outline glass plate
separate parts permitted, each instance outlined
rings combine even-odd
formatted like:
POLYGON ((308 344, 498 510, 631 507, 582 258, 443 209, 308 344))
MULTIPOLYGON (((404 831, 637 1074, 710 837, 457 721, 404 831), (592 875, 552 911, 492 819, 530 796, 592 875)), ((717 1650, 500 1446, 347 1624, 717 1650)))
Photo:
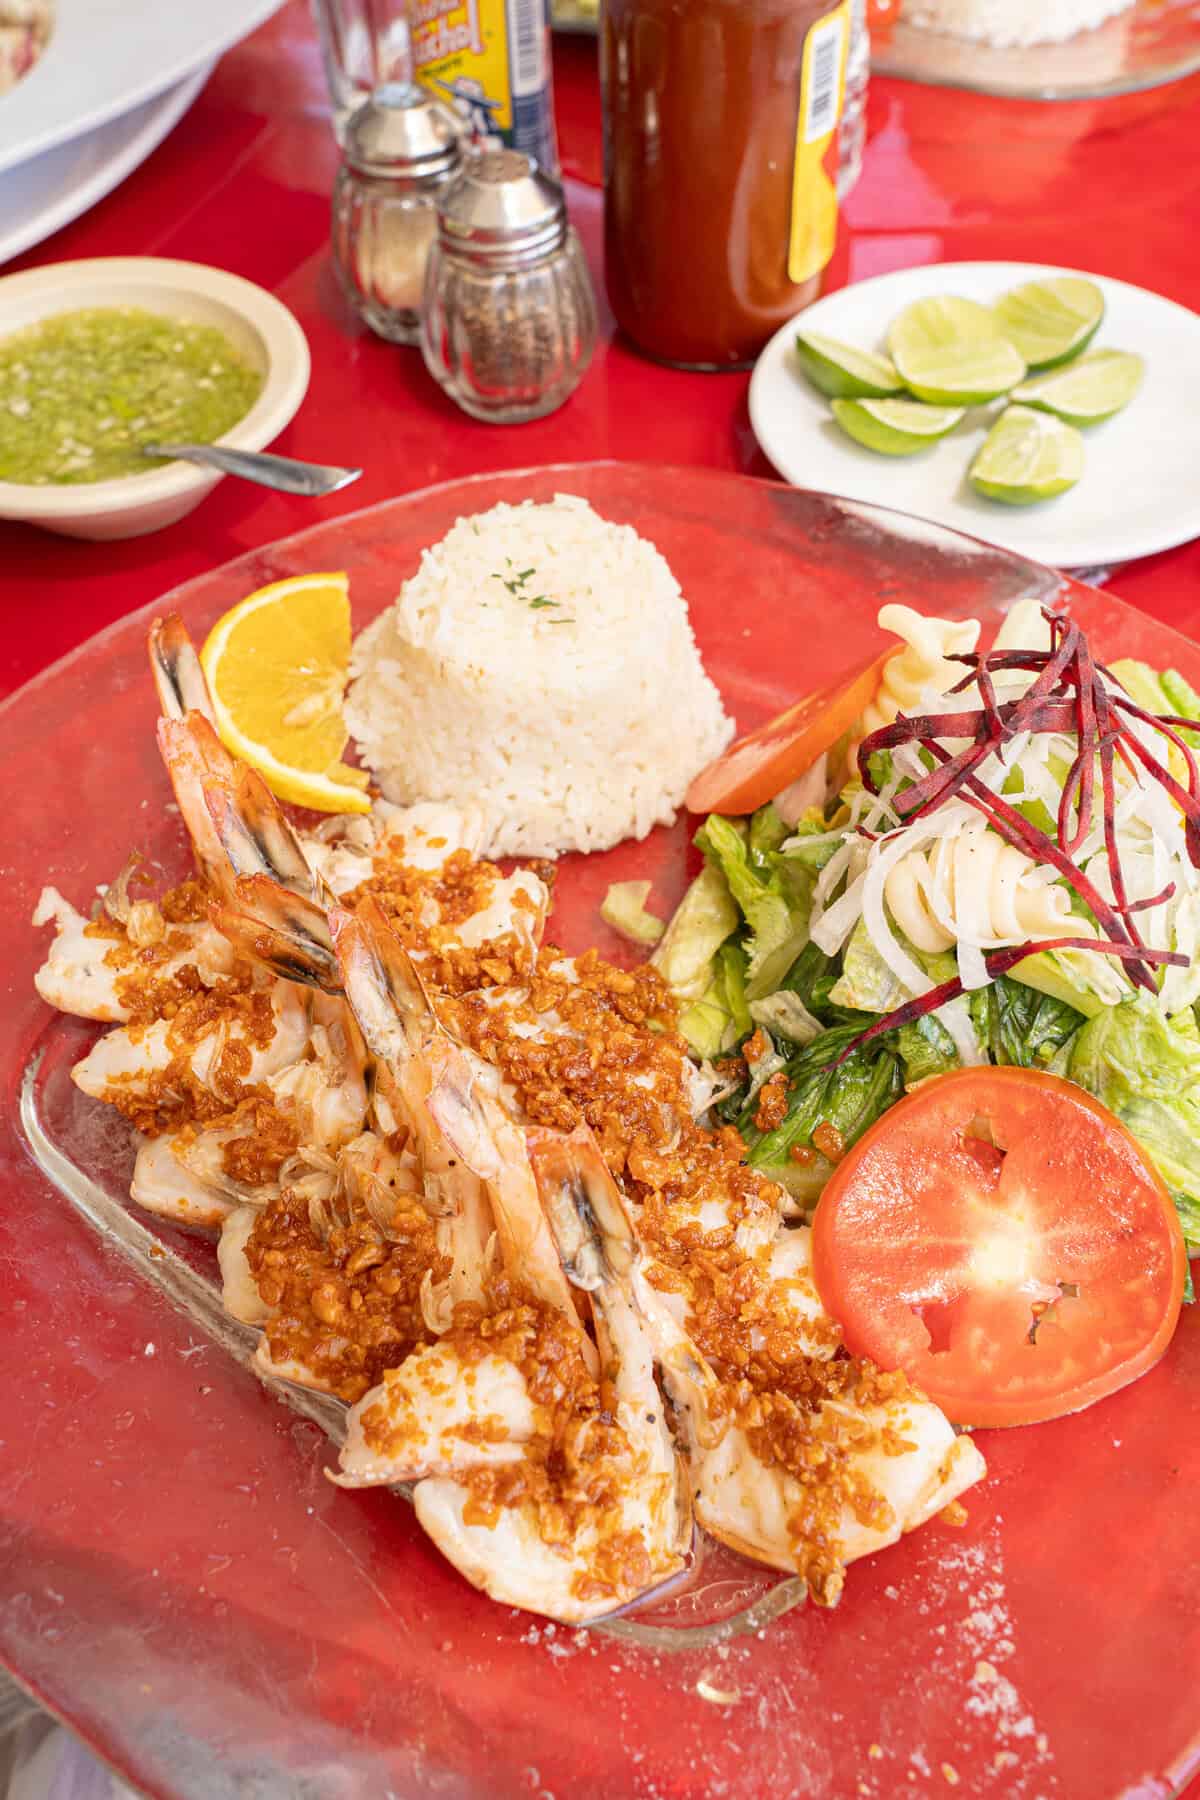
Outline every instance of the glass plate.
MULTIPOLYGON (((1195 1553, 1195 1495, 1200 1477, 1200 1318, 1190 1312, 1163 1364, 1135 1387, 1073 1420, 979 1438, 992 1470, 959 1530, 938 1522, 853 1569, 836 1612, 804 1608, 793 1585, 717 1551, 702 1555, 689 1583, 628 1620, 587 1631, 560 1628, 486 1602, 441 1561, 398 1496, 337 1491, 322 1476, 341 1415, 320 1398, 267 1391, 246 1367, 249 1339, 215 1305, 212 1245, 142 1220, 124 1200, 130 1147, 117 1118, 81 1099, 66 1075, 94 1028, 48 1014, 30 985, 46 937, 27 922, 45 880, 82 905, 134 845, 174 873, 186 858, 153 740, 154 703, 142 646, 151 609, 121 622, 39 677, 0 709, 7 821, 2 942, 7 998, 0 1035, 0 1248, 4 1411, 0 1431, 0 1660, 139 1787, 155 1795, 356 1798, 571 1796, 573 1800, 790 1794, 822 1800, 938 1793, 1103 1800, 1173 1792, 1199 1764, 1200 1562, 1195 1553)), ((1200 678, 1200 652, 1164 627, 1034 564, 901 515, 731 475, 596 463, 480 477, 390 502, 243 557, 169 597, 198 635, 233 601, 263 582, 318 567, 348 568, 357 626, 377 612, 456 517, 503 500, 576 492, 657 541, 683 584, 705 661, 743 727, 862 656, 875 644, 874 610, 889 597, 993 623, 1019 595, 1067 596, 1106 653, 1141 654, 1200 678)), ((693 858, 684 821, 638 845, 564 861, 556 893, 555 939, 627 956, 596 915, 609 881, 646 874, 663 909, 681 893, 693 858)))
POLYGON ((1196 0, 1140 0, 1131 10, 1063 42, 999 48, 908 25, 894 17, 894 0, 873 0, 870 21, 873 72, 927 83, 1010 97, 1053 100, 1098 98, 1143 90, 1176 80, 1200 68, 1200 3, 1196 0))

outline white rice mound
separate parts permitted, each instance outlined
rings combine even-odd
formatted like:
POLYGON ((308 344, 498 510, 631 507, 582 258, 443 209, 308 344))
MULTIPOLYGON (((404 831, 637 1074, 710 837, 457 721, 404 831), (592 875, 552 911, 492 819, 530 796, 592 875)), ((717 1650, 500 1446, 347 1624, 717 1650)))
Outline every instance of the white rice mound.
POLYGON ((630 526, 605 521, 582 498, 559 495, 550 503, 499 504, 484 514, 459 519, 441 542, 427 550, 397 599, 354 643, 345 715, 365 761, 388 799, 405 806, 428 800, 481 806, 488 822, 484 855, 552 856, 568 850, 601 850, 673 820, 691 778, 728 743, 734 729, 701 662, 681 590, 662 554, 630 526))

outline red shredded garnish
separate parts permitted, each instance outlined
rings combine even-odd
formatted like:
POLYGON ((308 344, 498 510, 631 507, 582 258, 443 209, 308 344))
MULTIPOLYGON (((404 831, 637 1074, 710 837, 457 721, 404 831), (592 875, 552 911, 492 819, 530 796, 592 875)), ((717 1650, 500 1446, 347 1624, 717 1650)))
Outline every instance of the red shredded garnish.
MULTIPOLYGON (((858 747, 858 766, 866 790, 879 794, 869 764, 874 753, 912 743, 926 752, 934 766, 891 800, 895 811, 909 823, 958 797, 980 812, 995 832, 1038 864, 1052 866, 1092 912, 1101 936, 1003 948, 983 958, 992 978, 1026 957, 1048 949, 1087 949, 1124 960, 1133 983, 1157 994, 1154 969, 1165 964, 1187 966, 1188 957, 1146 947, 1133 916, 1168 900, 1176 891, 1173 883, 1152 899, 1130 901, 1122 868, 1115 819, 1115 763, 1118 758, 1136 779, 1142 770, 1162 787, 1182 813, 1188 860, 1200 869, 1200 769, 1182 731, 1200 731, 1200 721, 1149 713, 1135 702, 1093 656, 1086 635, 1074 621, 1047 612, 1052 648, 953 655, 968 671, 950 692, 978 687, 980 707, 932 715, 904 716, 868 736, 858 747), (1020 733, 1074 734, 1078 749, 1065 779, 1053 837, 979 780, 976 770, 1020 733), (1108 902, 1073 859, 1092 831, 1096 808, 1097 766, 1103 838, 1113 900, 1108 902), (1150 726, 1180 752, 1187 772, 1184 786, 1131 728, 1131 719, 1150 726), (993 675, 1000 670, 1020 670, 1036 676, 1026 693, 1015 700, 997 702, 993 675), (946 738, 968 741, 953 754, 939 741, 946 738)), ((842 1056, 882 1032, 925 1015, 964 991, 956 979, 889 1013, 853 1041, 842 1056)))

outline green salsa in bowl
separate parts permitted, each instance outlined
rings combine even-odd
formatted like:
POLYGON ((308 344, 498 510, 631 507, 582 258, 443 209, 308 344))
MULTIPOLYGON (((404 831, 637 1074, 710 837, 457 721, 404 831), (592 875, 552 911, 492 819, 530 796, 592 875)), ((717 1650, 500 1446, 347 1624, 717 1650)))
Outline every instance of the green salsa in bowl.
POLYGON ((0 279, 0 517, 20 518, 75 537, 112 538, 149 532, 190 512, 221 478, 215 471, 143 457, 140 446, 148 442, 216 442, 254 452, 270 443, 294 415, 306 391, 310 367, 307 343, 297 321, 275 298, 241 277, 201 265, 156 258, 112 258, 53 265, 0 279))
POLYGON ((85 308, 53 316, 0 339, 0 481, 34 485, 82 483, 150 474, 156 466, 140 452, 144 442, 213 442, 244 418, 263 389, 264 372, 245 359, 218 327, 165 316, 138 306, 85 308))

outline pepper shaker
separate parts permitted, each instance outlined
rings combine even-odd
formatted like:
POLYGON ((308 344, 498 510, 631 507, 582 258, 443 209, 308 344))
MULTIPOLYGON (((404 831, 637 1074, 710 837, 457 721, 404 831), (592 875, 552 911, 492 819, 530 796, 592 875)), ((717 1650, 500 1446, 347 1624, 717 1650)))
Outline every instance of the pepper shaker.
POLYGON ((579 383, 591 359, 596 335, 595 300, 579 240, 568 222, 562 188, 523 153, 506 149, 467 156, 460 172, 439 194, 437 235, 427 265, 421 337, 423 356, 432 375, 465 412, 485 422, 520 422, 544 416, 563 404, 579 383))
POLYGON ((384 84, 352 114, 345 127, 343 157, 335 182, 332 205, 332 237, 335 264, 341 287, 358 314, 380 336, 396 343, 417 344, 427 259, 436 234, 436 197, 462 166, 462 148, 456 124, 426 90, 414 84, 384 84))

